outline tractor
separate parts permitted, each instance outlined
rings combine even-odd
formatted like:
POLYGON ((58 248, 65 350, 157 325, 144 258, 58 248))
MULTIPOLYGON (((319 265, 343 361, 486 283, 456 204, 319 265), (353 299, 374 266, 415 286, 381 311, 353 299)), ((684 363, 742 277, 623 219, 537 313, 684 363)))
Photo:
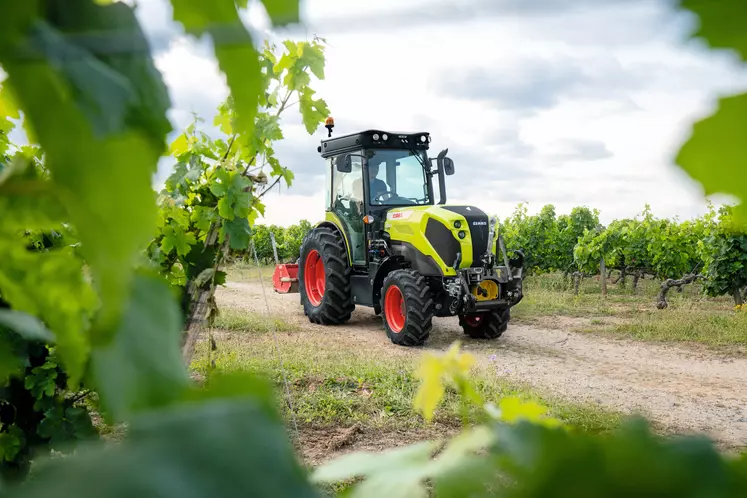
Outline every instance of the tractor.
POLYGON ((454 174, 454 163, 443 150, 435 159, 427 157, 431 136, 426 132, 401 133, 381 130, 368 130, 332 138, 333 120, 329 117, 326 122, 329 133, 316 150, 326 162, 325 199, 325 218, 304 237, 297 264, 277 266, 274 278, 276 292, 298 292, 304 312, 311 322, 322 325, 341 324, 349 320, 356 306, 372 307, 376 315, 381 315, 387 335, 394 344, 405 346, 421 346, 429 337, 434 317, 458 316, 463 332, 475 339, 497 339, 507 329, 511 309, 523 298, 524 254, 515 250, 510 260, 495 219, 473 205, 447 205, 445 177, 454 174), (433 179, 437 174, 439 199, 435 199, 433 179))

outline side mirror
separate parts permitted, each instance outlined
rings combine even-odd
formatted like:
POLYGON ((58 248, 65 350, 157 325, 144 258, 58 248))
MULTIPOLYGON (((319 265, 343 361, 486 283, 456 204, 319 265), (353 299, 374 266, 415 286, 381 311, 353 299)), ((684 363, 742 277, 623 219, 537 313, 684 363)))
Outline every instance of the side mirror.
POLYGON ((454 163, 452 159, 447 157, 443 157, 443 163, 444 173, 447 175, 453 175, 455 172, 454 163))
POLYGON ((335 162, 337 171, 343 173, 350 173, 352 170, 352 159, 350 154, 344 154, 337 157, 335 162))

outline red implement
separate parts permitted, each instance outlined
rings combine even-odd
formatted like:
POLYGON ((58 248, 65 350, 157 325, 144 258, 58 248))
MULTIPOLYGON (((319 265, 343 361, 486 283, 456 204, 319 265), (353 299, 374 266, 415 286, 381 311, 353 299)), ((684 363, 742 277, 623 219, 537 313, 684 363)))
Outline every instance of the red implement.
POLYGON ((280 293, 298 293, 298 264, 278 264, 276 267, 272 278, 275 292, 280 293))

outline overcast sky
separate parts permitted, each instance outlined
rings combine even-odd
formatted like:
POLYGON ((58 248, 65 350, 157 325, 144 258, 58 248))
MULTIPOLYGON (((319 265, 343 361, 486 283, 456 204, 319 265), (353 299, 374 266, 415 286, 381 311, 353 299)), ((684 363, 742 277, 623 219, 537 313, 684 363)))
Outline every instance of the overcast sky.
MULTIPOLYGON (((263 36, 276 41, 318 35, 328 39, 326 80, 313 85, 330 106, 338 135, 365 127, 429 132, 433 135, 432 156, 447 147, 456 165, 456 174, 448 179, 449 201, 474 204, 502 217, 509 215, 518 202, 527 202, 531 213, 552 202, 560 214, 579 204, 599 208, 604 221, 637 214, 648 202, 658 215, 688 218, 705 210, 701 188, 672 165, 673 156, 689 130, 692 119, 711 113, 717 96, 747 89, 747 73, 730 53, 710 54, 700 42, 685 40, 694 23, 688 15, 675 13, 667 0, 408 0, 302 0, 303 27, 269 33, 265 10, 255 3, 243 17, 260 44, 263 36)), ((170 115, 179 132, 190 123, 192 110, 211 121, 215 109, 228 92, 207 45, 184 37, 180 28, 170 21, 171 10, 166 0, 138 0, 140 17, 157 52, 157 63, 169 87, 174 107, 170 115)), ((317 221, 323 217, 323 162, 315 148, 327 132, 323 127, 312 137, 305 132, 296 113, 291 113, 284 123, 285 140, 276 146, 278 159, 297 174, 294 185, 268 194, 266 223, 291 224, 302 218, 317 221)))

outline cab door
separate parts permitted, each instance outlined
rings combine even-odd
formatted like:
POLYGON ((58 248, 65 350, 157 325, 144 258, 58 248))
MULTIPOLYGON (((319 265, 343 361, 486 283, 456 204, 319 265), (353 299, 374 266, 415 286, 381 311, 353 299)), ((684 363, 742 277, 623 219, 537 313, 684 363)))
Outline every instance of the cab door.
POLYGON ((334 156, 330 158, 331 182, 330 195, 328 199, 331 205, 330 210, 341 220, 348 242, 353 266, 367 266, 367 251, 365 231, 366 227, 363 221, 365 213, 362 158, 355 156, 351 157, 352 166, 350 172, 342 172, 338 171, 336 163, 343 156, 334 156))

